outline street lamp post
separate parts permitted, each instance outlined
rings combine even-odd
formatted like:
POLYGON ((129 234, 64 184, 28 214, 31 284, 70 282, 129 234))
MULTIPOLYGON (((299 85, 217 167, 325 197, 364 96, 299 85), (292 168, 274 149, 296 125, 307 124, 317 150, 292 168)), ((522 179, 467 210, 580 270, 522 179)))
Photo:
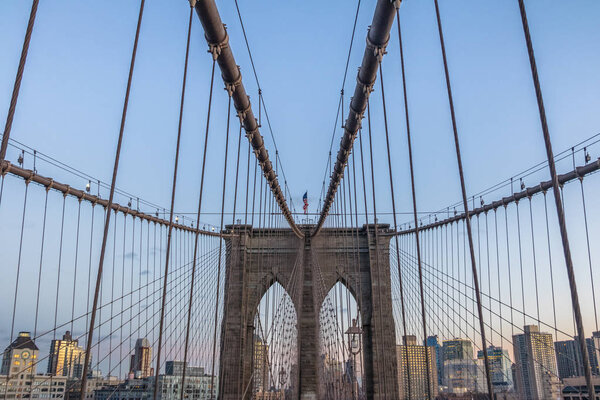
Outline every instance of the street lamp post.
POLYGON ((352 374, 351 378, 352 392, 352 398, 355 400, 357 399, 356 395, 357 395, 355 388, 356 359, 356 355, 361 352, 361 342, 360 337, 362 334, 361 328, 357 326, 357 320, 353 318, 352 322, 352 326, 348 328, 345 334, 348 335, 348 349, 352 357, 352 374))

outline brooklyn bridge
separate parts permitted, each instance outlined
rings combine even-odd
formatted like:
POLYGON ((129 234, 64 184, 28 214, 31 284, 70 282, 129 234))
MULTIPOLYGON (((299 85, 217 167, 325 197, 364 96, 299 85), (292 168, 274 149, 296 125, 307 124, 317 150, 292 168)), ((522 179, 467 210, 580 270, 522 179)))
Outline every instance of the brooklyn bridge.
POLYGON ((247 5, 237 1, 192 0, 160 4, 143 0, 89 5, 33 0, 0 4, 6 36, 0 43, 4 128, 0 150, 0 259, 3 287, 0 294, 0 345, 5 346, 0 374, 0 399, 143 400, 266 399, 600 399, 600 332, 598 321, 600 213, 596 172, 600 169, 598 5, 587 1, 568 2, 566 16, 526 0, 499 2, 386 0, 352 1, 340 5, 298 4, 298 13, 277 14, 291 5, 247 5), (299 68, 282 72, 295 56, 309 58, 305 76, 328 74, 335 88, 328 126, 308 111, 322 106, 323 88, 299 75, 299 68), (553 72, 562 76, 571 96, 558 96, 553 72), (306 29, 301 35, 281 29, 298 19, 306 29), (300 178, 321 191, 318 195, 292 182, 300 178), (484 65, 487 57, 494 70, 460 69, 466 65, 484 65), (93 103, 109 89, 119 96, 93 103), (331 8, 329 26, 317 26, 331 8), (267 35, 271 22, 280 31, 267 35), (303 133, 307 125, 321 134, 303 133))

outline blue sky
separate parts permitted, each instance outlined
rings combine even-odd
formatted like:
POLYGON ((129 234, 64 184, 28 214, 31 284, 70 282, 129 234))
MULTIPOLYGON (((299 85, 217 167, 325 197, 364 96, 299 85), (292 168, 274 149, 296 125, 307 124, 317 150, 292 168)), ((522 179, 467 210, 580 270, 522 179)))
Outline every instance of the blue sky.
MULTIPOLYGON (((12 133, 15 139, 106 182, 110 177, 139 3, 135 1, 76 2, 60 0, 40 3, 12 133)), ((357 2, 308 0, 303 2, 240 0, 240 6, 265 100, 294 201, 300 211, 301 196, 307 189, 312 212, 317 209, 357 2)), ((517 1, 440 1, 468 192, 476 193, 545 159, 542 138, 517 1)), ((124 139, 118 187, 165 208, 169 203, 189 3, 185 2, 147 1, 124 139)), ((556 153, 600 132, 600 28, 600 3, 592 0, 562 1, 526 1, 554 149, 556 153)), ((458 178, 433 1, 405 0, 401 11, 419 210, 436 211, 459 200, 458 178)), ((179 182, 175 210, 190 213, 196 210, 211 61, 200 25, 195 17, 184 118, 179 182)), ((411 205, 397 36, 393 34, 383 63, 398 211, 410 211, 411 205)), ((30 5, 29 1, 4 1, 0 3, 0 120, 6 117, 30 5)), ((204 211, 219 212, 227 99, 217 79, 213 107, 204 211)), ((391 211, 379 84, 372 98, 375 163, 378 211, 391 211)), ((257 92, 233 0, 217 2, 223 21, 227 24, 232 47, 257 114, 257 92)), ((352 93, 375 1, 362 0, 345 92, 352 93)), ((82 188, 88 182, 47 166, 38 171, 82 188)), ((276 151, 267 130, 262 131, 272 158, 276 151)), ((532 185, 548 178, 544 171, 525 183, 532 185)), ((334 155, 342 129, 336 128, 334 143, 334 155)), ((558 165, 560 173, 570 169, 570 161, 558 165)), ((202 220, 217 223, 217 217, 206 215, 202 220)), ((592 158, 600 157, 600 150, 591 148, 592 158)), ((16 152, 11 148, 9 160, 16 161, 16 152)), ((591 186, 589 199, 600 193, 591 186)), ((233 199, 228 195, 227 206, 230 210, 233 199)), ((491 200, 508 194, 500 191, 491 200)))
MULTIPOLYGON (((40 4, 12 137, 105 181, 110 177, 113 156, 137 12, 138 2, 111 1, 94 4, 60 1, 40 4)), ((292 3, 271 1, 239 2, 274 131, 296 205, 306 189, 310 196, 311 210, 315 210, 325 168, 356 4, 335 1, 292 3)), ((516 2, 485 2, 463 1, 441 5, 469 192, 475 192, 512 175, 545 158, 525 47, 516 2)), ((126 130, 119 186, 145 199, 168 206, 188 10, 185 3, 148 2, 145 14, 126 130)), ((554 145, 557 152, 597 132, 600 77, 596 70, 600 56, 597 23, 600 6, 594 1, 560 2, 528 2, 527 6, 554 145)), ((432 1, 404 1, 402 10, 408 84, 420 209, 433 210, 459 199, 447 101, 432 1)), ((195 20, 184 122, 181 183, 176 210, 195 210, 210 64, 200 25, 195 20)), ((4 29, 0 44, 4 55, 0 61, 0 116, 5 117, 29 9, 29 2, 3 2, 0 17, 4 29)), ((397 189, 407 187, 407 171, 397 39, 393 34, 384 64, 397 189)), ((218 2, 223 21, 228 25, 232 46, 256 109, 257 94, 233 1, 218 2)), ((374 2, 364 1, 361 8, 345 92, 352 93, 374 2)), ((217 84, 210 145, 213 168, 221 168, 226 97, 217 84)), ((373 99, 374 131, 382 129, 378 89, 373 99)), ((399 209, 410 209, 410 198, 401 195, 399 209)), ((209 188, 218 188, 219 174, 210 174, 209 188)), ((206 209, 218 212, 218 194, 206 209)), ((385 158, 378 157, 376 171, 385 168, 385 158)), ((376 151, 384 150, 384 140, 375 140, 376 151)), ((275 151, 269 136, 263 130, 271 154, 275 151)), ((378 186, 384 195, 386 176, 378 186)), ((334 149, 342 132, 337 129, 334 149)))

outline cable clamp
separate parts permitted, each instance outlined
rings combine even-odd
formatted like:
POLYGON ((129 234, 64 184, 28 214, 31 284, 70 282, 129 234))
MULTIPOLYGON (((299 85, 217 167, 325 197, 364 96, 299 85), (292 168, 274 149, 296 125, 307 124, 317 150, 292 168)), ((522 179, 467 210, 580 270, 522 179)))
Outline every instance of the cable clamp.
MULTIPOLYGON (((372 82, 367 83, 363 82, 360 78, 360 67, 357 76, 357 82, 362 88, 364 94, 368 97, 374 90, 373 88, 375 84, 375 80, 372 82)), ((366 102, 365 104, 365 109, 366 107, 366 102)))
MULTIPOLYGON (((247 113, 250 111, 251 107, 250 99, 248 95, 248 105, 245 109, 237 111, 238 118, 243 122, 243 121, 246 117, 247 113)), ((246 136, 248 136, 247 134, 246 136)))
POLYGON ((393 5, 396 8, 394 9, 399 9, 400 7, 401 1, 403 0, 390 0, 393 5))
POLYGON ((189 0, 190 6, 191 8, 195 8, 195 7, 197 0, 189 0))
POLYGON ((225 36, 221 42, 217 43, 208 43, 209 47, 208 52, 212 54, 213 58, 213 60, 217 60, 221 53, 223 49, 228 48, 229 46, 229 36, 227 32, 225 24, 223 24, 223 26, 225 30, 225 36))
MULTIPOLYGON (((247 131, 246 134, 246 138, 247 136, 248 140, 252 141, 254 137, 254 135, 259 133, 258 128, 255 128, 255 129, 251 131, 247 131)), ((258 159, 258 150, 254 149, 254 151, 258 159)))
POLYGON ((242 82, 242 78, 240 66, 239 65, 237 66, 238 72, 238 76, 231 82, 225 82, 225 90, 227 90, 229 96, 231 97, 235 91, 236 87, 240 86, 242 82))
MULTIPOLYGON (((382 45, 378 45, 372 42, 369 37, 368 33, 366 39, 368 49, 372 50, 374 55, 380 63, 381 63, 383 56, 387 53, 386 50, 389 40, 389 33, 386 40, 382 45)), ((371 28, 369 27, 369 33, 371 28)))
POLYGON ((362 110, 355 110, 357 109, 353 108, 353 104, 351 101, 350 105, 350 109, 355 115, 356 121, 360 124, 362 123, 362 119, 364 119, 364 114, 366 110, 366 102, 362 110))

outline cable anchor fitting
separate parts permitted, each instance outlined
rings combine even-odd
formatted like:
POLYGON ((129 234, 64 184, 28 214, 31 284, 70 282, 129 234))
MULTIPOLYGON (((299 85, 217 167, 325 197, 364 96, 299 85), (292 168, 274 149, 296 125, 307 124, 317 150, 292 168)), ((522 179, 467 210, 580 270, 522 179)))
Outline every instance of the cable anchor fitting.
MULTIPOLYGON (((248 105, 246 108, 242 110, 238 110, 237 113, 238 117, 242 123, 246 117, 247 113, 250 111, 251 107, 250 99, 248 95, 248 105)), ((248 136, 248 135, 249 134, 245 135, 248 136)))
POLYGON ((213 58, 213 60, 217 60, 221 53, 223 49, 229 47, 229 36, 227 32, 226 26, 224 23, 223 25, 225 33, 225 36, 221 42, 217 43, 208 43, 209 47, 208 52, 212 54, 213 58))
POLYGON ((400 3, 401 5, 402 0, 390 0, 393 5, 395 9, 399 9, 400 7, 400 3))
MULTIPOLYGON (((362 88, 364 94, 368 97, 374 90, 375 80, 371 82, 367 83, 363 82, 360 77, 360 67, 357 76, 357 82, 362 88)), ((351 109, 352 107, 352 100, 351 102, 351 109)), ((364 107, 366 110, 366 103, 364 107)), ((356 113, 356 110, 352 110, 355 111, 356 113)))
POLYGON ((238 64, 237 68, 238 70, 238 74, 237 76, 233 81, 229 82, 225 82, 225 90, 227 90, 229 96, 231 97, 235 91, 238 86, 242 83, 242 76, 240 67, 238 64))
POLYGON ((378 62, 381 63, 384 55, 387 53, 386 48, 388 44, 389 40, 389 33, 387 38, 385 41, 382 45, 378 45, 374 43, 370 40, 369 35, 371 27, 369 27, 369 30, 366 39, 367 44, 367 48, 373 51, 373 55, 377 58, 378 62))

